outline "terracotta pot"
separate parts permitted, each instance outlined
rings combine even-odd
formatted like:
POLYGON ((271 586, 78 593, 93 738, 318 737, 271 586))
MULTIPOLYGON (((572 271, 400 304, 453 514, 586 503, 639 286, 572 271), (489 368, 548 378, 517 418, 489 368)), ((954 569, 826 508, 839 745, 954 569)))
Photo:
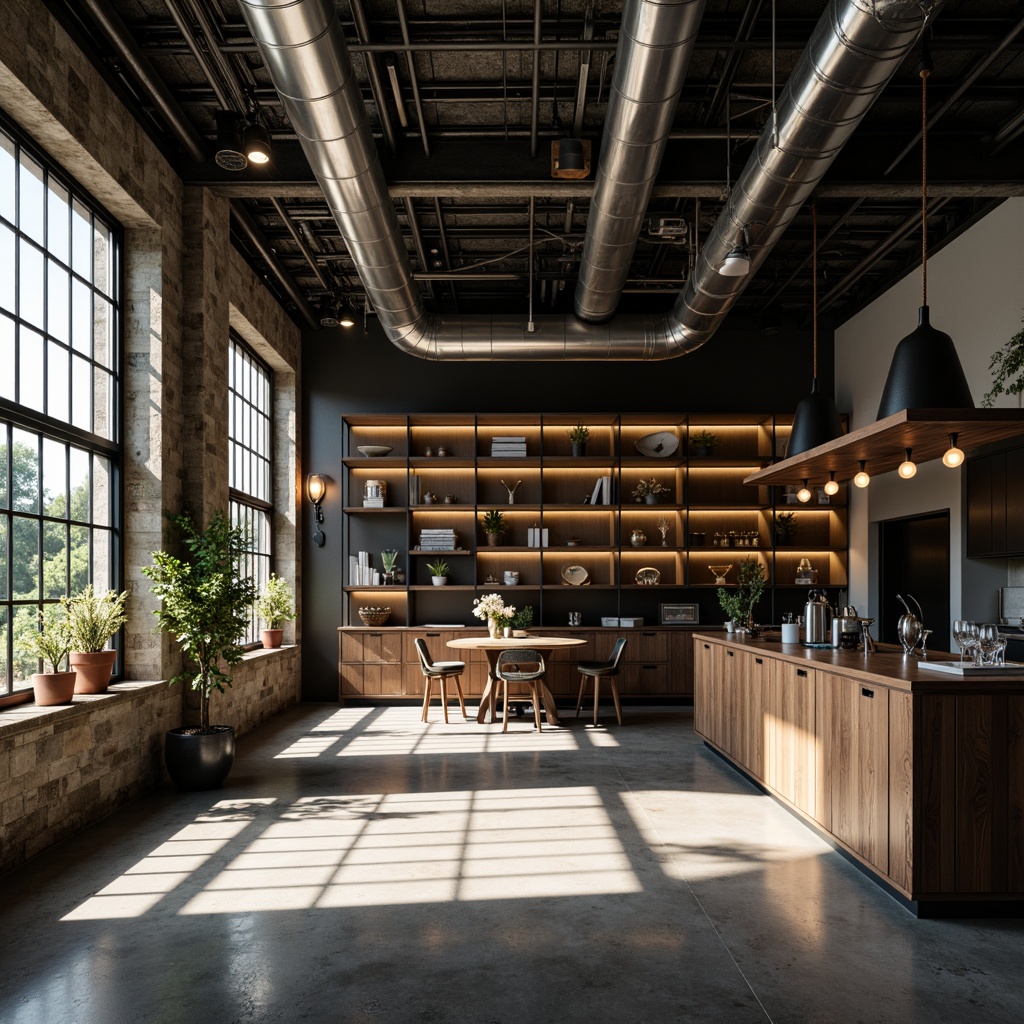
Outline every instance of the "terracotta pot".
POLYGON ((283 629, 263 629, 261 632, 261 637, 264 649, 273 649, 280 648, 282 644, 283 633, 283 629))
POLYGON ((53 673, 37 673, 32 675, 35 703, 39 706, 52 706, 72 703, 75 687, 76 673, 72 671, 53 673))
POLYGON ((76 673, 75 694, 97 694, 107 692, 117 654, 116 650, 105 650, 98 652, 71 652, 69 656, 69 665, 76 673))
POLYGON ((172 781, 181 789, 194 791, 218 788, 231 770, 235 749, 235 738, 233 726, 212 726, 210 733, 201 733, 183 729, 175 729, 165 733, 165 764, 172 781))

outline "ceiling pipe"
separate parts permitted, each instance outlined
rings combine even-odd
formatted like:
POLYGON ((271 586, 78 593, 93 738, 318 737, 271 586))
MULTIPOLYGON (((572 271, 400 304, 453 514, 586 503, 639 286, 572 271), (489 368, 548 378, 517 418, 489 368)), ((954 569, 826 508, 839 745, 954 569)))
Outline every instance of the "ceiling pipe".
POLYGON ((604 324, 583 323, 573 318, 554 315, 535 317, 536 332, 526 333, 526 315, 440 317, 425 312, 370 130, 335 5, 331 0, 241 0, 240 6, 292 124, 358 270, 368 298, 389 338, 403 351, 422 358, 450 360, 522 360, 665 359, 691 352, 710 338, 918 38, 942 0, 831 0, 778 102, 778 146, 769 124, 733 189, 723 213, 707 239, 686 286, 668 315, 620 316, 604 324), (743 278, 724 277, 716 269, 746 230, 751 252, 751 274, 743 278))
POLYGON ((597 171, 575 297, 575 315, 586 321, 603 322, 614 314, 627 278, 674 118, 705 5, 705 0, 625 0, 619 46, 609 97, 597 171))

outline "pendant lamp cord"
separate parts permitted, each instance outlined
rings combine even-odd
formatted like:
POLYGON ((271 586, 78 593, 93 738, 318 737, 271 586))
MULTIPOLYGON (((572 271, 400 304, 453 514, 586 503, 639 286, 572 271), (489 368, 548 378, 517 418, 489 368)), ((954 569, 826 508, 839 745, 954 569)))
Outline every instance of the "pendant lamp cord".
POLYGON ((922 58, 918 68, 921 81, 921 137, 922 181, 921 194, 922 210, 921 214, 922 224, 922 306, 927 307, 927 191, 927 84, 932 68, 929 51, 926 44, 922 54, 922 58))
POLYGON ((818 285, 817 262, 817 221, 816 204, 812 203, 812 320, 813 373, 813 379, 817 380, 818 370, 818 285))

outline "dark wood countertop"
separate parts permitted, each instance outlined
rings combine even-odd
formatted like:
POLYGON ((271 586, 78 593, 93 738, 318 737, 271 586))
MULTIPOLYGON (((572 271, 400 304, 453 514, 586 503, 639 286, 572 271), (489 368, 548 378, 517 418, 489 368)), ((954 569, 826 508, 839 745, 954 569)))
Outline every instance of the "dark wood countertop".
MULTIPOLYGON (((847 651, 831 648, 805 648, 798 644, 782 644, 777 637, 750 639, 727 634, 696 633, 693 640, 707 640, 738 649, 766 653, 776 658, 806 667, 832 672, 876 685, 911 693, 948 693, 959 694, 1014 693, 1024 694, 1024 671, 1016 672, 1008 670, 1006 676, 964 677, 931 671, 921 667, 921 659, 913 656, 906 658, 898 646, 879 644, 876 652, 867 655, 862 651, 847 651)), ((958 662, 957 656, 940 652, 929 655, 929 661, 958 662)))

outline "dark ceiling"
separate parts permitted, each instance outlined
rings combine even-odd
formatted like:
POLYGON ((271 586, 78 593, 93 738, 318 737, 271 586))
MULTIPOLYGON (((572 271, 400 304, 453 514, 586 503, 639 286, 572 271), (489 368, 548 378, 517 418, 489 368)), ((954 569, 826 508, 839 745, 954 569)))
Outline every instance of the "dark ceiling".
MULTIPOLYGON (((429 308, 437 312, 500 312, 525 310, 530 286, 529 209, 534 198, 533 304, 537 311, 570 312, 593 180, 556 180, 551 173, 551 144, 574 130, 592 143, 596 165, 622 9, 616 0, 340 0, 338 7, 414 270, 429 308)), ((237 243, 299 323, 305 322, 327 288, 362 307, 362 285, 287 121, 235 0, 46 0, 117 87, 184 179, 232 197, 237 243), (214 164, 215 111, 256 107, 273 140, 271 164, 228 173, 214 164)), ((736 180, 772 110, 772 4, 763 0, 709 0, 620 310, 668 309, 690 269, 692 253, 718 217, 728 180, 736 180)), ((929 252, 935 250, 1008 196, 1024 196, 1024 3, 1007 0, 947 0, 929 32, 934 71, 928 85, 929 252)), ((815 191, 819 247, 819 308, 825 321, 837 326, 920 262, 921 90, 917 49, 907 59, 815 191)), ((799 213, 735 306, 769 326, 806 323, 811 306, 811 210, 799 213)), ((782 88, 826 4, 777 0, 774 30, 776 92, 782 88)))

